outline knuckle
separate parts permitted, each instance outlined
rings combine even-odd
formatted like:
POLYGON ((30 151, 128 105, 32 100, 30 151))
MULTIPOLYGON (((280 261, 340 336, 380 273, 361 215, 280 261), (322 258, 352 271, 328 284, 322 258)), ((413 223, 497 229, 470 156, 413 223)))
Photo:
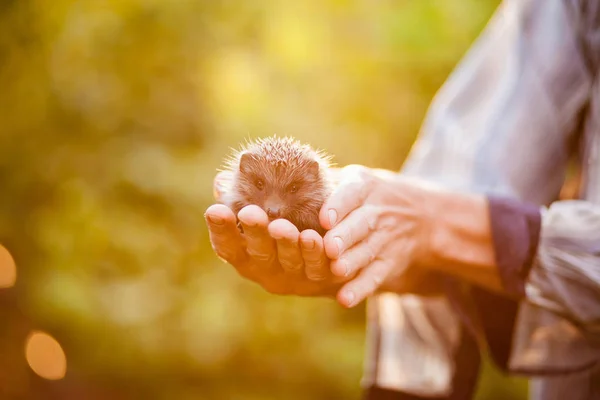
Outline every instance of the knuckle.
POLYGON ((317 268, 320 262, 320 255, 316 254, 309 254, 311 255, 305 254, 304 253, 302 258, 307 268, 317 268))
POLYGON ((339 253, 342 254, 347 248, 351 247, 354 242, 353 238, 355 238, 353 234, 352 229, 345 229, 340 232, 340 235, 337 237, 340 238, 335 240, 336 244, 339 248, 339 253))
POLYGON ((277 239, 277 245, 281 252, 291 253, 299 249, 299 244, 297 240, 293 240, 288 238, 277 239))
POLYGON ((365 199, 370 196, 372 192, 376 189, 376 179, 371 175, 366 175, 366 176, 363 180, 363 184, 361 188, 362 190, 361 194, 363 199, 365 199))
POLYGON ((385 230, 392 230, 396 228, 400 225, 406 226, 409 224, 404 223, 400 223, 399 219, 395 216, 393 212, 390 212, 390 209, 386 207, 382 207, 378 212, 378 216, 376 224, 378 229, 385 230))
POLYGON ((312 261, 310 262, 306 262, 305 265, 306 272, 307 276, 314 277, 318 277, 316 278, 323 276, 324 278, 327 274, 326 273, 326 268, 323 264, 318 261, 312 261))
POLYGON ((306 249, 302 249, 302 257, 305 261, 314 262, 318 262, 323 252, 323 248, 321 246, 320 248, 306 249))
POLYGON ((367 176, 368 175, 367 170, 368 172, 368 168, 362 165, 358 164, 350 164, 344 168, 345 172, 346 172, 351 175, 363 178, 367 176))
POLYGON ((379 273, 375 273, 372 277, 372 287, 375 289, 379 287, 383 283, 384 279, 383 274, 379 273))
POLYGON ((323 281, 327 278, 327 274, 323 271, 317 270, 307 270, 306 273, 307 278, 313 281, 323 281))
POLYGON ((305 260, 305 267, 307 270, 308 271, 315 271, 320 270, 322 266, 319 259, 314 259, 312 260, 305 260))
POLYGON ((273 259, 274 255, 267 252, 259 251, 254 249, 248 248, 247 251, 250 256, 251 257, 256 260, 262 262, 269 262, 273 259))
POLYGON ((285 270, 294 272, 297 271, 301 270, 302 266, 301 264, 287 261, 283 262, 280 262, 281 265, 285 270))
POLYGON ((357 263, 349 262, 348 261, 345 265, 344 277, 352 278, 356 276, 356 274, 360 271, 363 266, 361 265, 357 265, 357 263))
POLYGON ((384 282, 390 268, 390 263, 379 260, 379 263, 375 266, 372 276, 371 275, 372 284, 375 290, 381 286, 384 282))
POLYGON ((296 271, 302 268, 303 264, 294 258, 286 254, 280 254, 279 258, 279 262, 282 268, 283 268, 290 271, 296 271))
POLYGON ((268 236, 263 232, 265 231, 261 229, 256 227, 247 225, 241 222, 240 223, 240 224, 243 228, 244 233, 248 240, 254 242, 264 242, 268 236))
POLYGON ((368 258, 368 264, 370 264, 374 262, 376 258, 376 255, 374 251, 371 247, 372 246, 366 246, 367 250, 366 250, 368 258))
POLYGON ((358 170, 357 172, 362 181, 366 183, 372 182, 373 177, 368 168, 361 166, 358 170))
POLYGON ((364 253, 366 257, 367 264, 371 264, 376 258, 376 252, 374 249, 370 240, 365 240, 364 243, 364 253))
POLYGON ((379 213, 377 207, 370 205, 366 205, 362 208, 361 219, 362 225, 367 227, 370 232, 374 231, 377 227, 379 217, 379 213))

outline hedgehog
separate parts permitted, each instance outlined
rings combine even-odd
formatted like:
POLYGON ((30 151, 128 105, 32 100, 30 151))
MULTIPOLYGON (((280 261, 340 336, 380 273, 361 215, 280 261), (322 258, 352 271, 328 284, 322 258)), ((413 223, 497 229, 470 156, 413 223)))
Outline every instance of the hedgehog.
POLYGON ((332 165, 331 161, 332 157, 321 150, 317 150, 291 137, 272 136, 249 141, 225 159, 224 166, 220 171, 229 173, 229 181, 223 186, 221 202, 226 205, 237 215, 242 208, 248 205, 256 205, 266 212, 270 222, 277 219, 286 219, 296 226, 300 232, 307 229, 313 229, 323 236, 325 232, 319 221, 319 211, 332 189, 332 182, 328 172, 332 165))

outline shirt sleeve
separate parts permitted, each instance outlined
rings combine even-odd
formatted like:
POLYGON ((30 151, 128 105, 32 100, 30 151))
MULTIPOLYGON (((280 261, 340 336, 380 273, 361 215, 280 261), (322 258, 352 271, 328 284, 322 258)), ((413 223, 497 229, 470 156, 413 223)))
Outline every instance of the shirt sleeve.
POLYGON ((595 342, 600 342, 600 205, 580 200, 570 200, 568 201, 558 201, 542 209, 542 220, 540 239, 537 252, 526 280, 526 301, 568 320, 587 338, 595 342))
POLYGON ((515 200, 496 196, 489 196, 490 219, 497 263, 504 287, 508 292, 542 308, 568 319, 588 335, 600 337, 600 272, 600 205, 581 200, 556 201, 548 207, 539 208, 533 205, 515 200))
POLYGON ((490 221, 496 262, 504 288, 509 293, 516 297, 521 298, 525 297, 525 283, 537 252, 541 227, 541 210, 535 205, 497 196, 488 196, 490 221))
MULTIPOLYGON (((510 371, 541 376, 561 374, 585 373, 600 364, 600 246, 600 204, 591 201, 577 200, 555 201, 540 209, 541 223, 536 253, 529 265, 524 265, 528 275, 520 283, 525 292, 514 327, 511 331, 510 345, 506 349, 511 354, 506 365, 510 371)), ((558 377, 538 378, 537 384, 543 386, 547 384, 556 386, 558 377)), ((508 270, 515 271, 522 265, 522 258, 514 258, 508 270)), ((584 385, 599 378, 597 371, 584 385)), ((559 385, 566 391, 569 380, 559 385)), ((552 398, 565 398, 559 393, 552 398)), ((523 214, 512 218, 526 218, 523 214)))

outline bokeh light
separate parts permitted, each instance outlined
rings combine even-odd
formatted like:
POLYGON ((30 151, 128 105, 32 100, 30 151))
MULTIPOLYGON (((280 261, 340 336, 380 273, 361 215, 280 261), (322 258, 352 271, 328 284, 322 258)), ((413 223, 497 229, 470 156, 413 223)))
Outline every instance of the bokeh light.
POLYGON ((29 366, 36 374, 45 379, 50 380, 58 380, 63 378, 66 374, 67 364, 66 356, 60 344, 51 336, 45 332, 37 331, 32 331, 26 340, 25 347, 25 355, 29 366))
POLYGON ((8 288, 14 286, 17 276, 16 266, 13 258, 10 253, 4 246, 0 245, 0 288, 8 288))

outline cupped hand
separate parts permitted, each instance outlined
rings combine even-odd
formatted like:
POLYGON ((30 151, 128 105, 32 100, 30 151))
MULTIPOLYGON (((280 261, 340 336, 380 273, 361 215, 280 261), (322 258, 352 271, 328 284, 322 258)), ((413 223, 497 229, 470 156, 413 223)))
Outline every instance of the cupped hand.
POLYGON ((417 181, 408 179, 390 171, 371 169, 356 165, 351 165, 342 169, 339 185, 323 206, 320 213, 321 224, 329 230, 324 237, 325 254, 331 259, 331 270, 334 275, 342 277, 355 277, 343 286, 337 296, 339 303, 350 308, 359 303, 372 294, 383 291, 428 295, 439 294, 441 285, 437 275, 422 267, 429 253, 430 234, 433 216, 428 207, 430 198, 436 195, 436 190, 417 181))
MULTIPOLYGON (((341 285, 350 279, 345 277, 338 277, 330 273, 330 261, 325 255, 323 239, 315 230, 306 230, 300 233, 292 223, 283 219, 275 220, 270 223, 267 214, 255 204, 244 207, 237 216, 244 232, 242 233, 237 226, 236 217, 231 209, 221 204, 214 204, 206 210, 205 216, 213 249, 220 258, 234 267, 244 277, 257 283, 268 292, 283 295, 316 296, 335 296, 341 285)), ((215 178, 215 199, 219 199, 221 187, 220 182, 225 177, 223 172, 215 178)))

